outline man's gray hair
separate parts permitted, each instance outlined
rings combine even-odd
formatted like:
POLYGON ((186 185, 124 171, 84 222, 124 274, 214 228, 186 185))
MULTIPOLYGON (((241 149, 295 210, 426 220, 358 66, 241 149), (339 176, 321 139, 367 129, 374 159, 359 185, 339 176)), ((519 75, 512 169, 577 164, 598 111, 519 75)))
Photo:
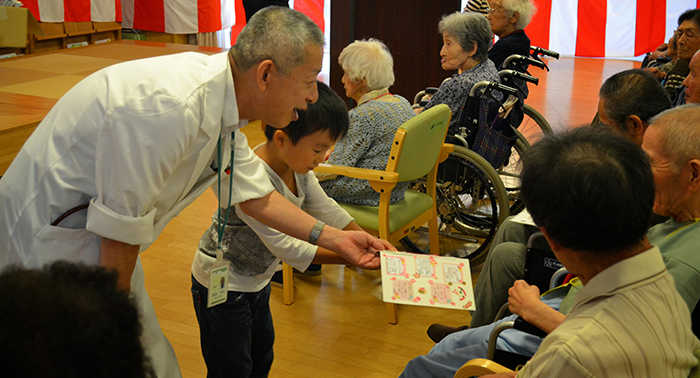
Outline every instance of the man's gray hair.
POLYGON ((375 39, 358 40, 345 47, 339 56, 339 63, 352 82, 359 83, 366 79, 365 90, 371 91, 390 87, 394 83, 395 79, 393 68, 393 59, 386 45, 380 41, 375 39))
POLYGON ((323 47, 325 42, 323 33, 317 25, 307 16, 297 11, 285 7, 271 6, 262 9, 255 13, 239 35, 235 45, 231 49, 231 53, 239 69, 246 71, 258 63, 268 59, 272 60, 281 75, 288 76, 294 68, 305 63, 307 58, 306 46, 313 45, 323 47))
POLYGON ((628 131, 625 121, 632 115, 637 115, 646 126, 652 117, 671 107, 671 103, 662 86, 654 76, 647 72, 640 69, 632 69, 619 72, 606 79, 599 92, 599 96, 603 101, 604 110, 607 117, 619 128, 624 132, 628 131))
POLYGON ((474 58, 480 62, 485 62, 488 58, 487 52, 491 41, 493 37, 490 26, 486 18, 481 14, 469 12, 465 13, 457 12, 444 16, 439 23, 438 27, 440 33, 444 35, 446 33, 455 38, 465 52, 471 51, 476 43, 477 49, 474 58))
POLYGON ((700 105, 696 104, 688 104, 664 111, 650 121, 652 125, 661 127, 662 135, 662 154, 671 164, 672 168, 675 173, 679 173, 690 159, 700 159, 700 105))
POLYGON ((501 4, 505 10, 509 12, 511 15, 515 12, 519 13, 519 19, 515 26, 516 30, 523 30, 529 24, 536 12, 536 7, 531 0, 503 0, 501 4))

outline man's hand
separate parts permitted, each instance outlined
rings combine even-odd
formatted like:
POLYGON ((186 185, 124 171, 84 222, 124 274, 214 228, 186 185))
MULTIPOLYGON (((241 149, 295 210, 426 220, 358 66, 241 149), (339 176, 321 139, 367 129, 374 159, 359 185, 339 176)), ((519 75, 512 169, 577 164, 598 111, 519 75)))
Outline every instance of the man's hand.
POLYGON ((659 70, 655 67, 650 67, 648 68, 644 68, 643 70, 648 72, 653 75, 658 79, 664 79, 666 75, 667 74, 659 70))
POLYGON ((529 322, 529 318, 531 318, 534 311, 533 307, 535 308, 542 303, 539 298, 540 292, 537 286, 527 284, 524 280, 517 280, 512 287, 508 290, 509 296, 508 302, 509 304, 509 309, 511 312, 520 316, 529 322))
POLYGON ((509 297, 508 301, 510 311, 518 315, 526 321, 548 333, 552 332, 565 318, 565 316, 542 302, 539 297, 540 293, 537 286, 531 285, 522 280, 518 280, 509 290, 509 297))

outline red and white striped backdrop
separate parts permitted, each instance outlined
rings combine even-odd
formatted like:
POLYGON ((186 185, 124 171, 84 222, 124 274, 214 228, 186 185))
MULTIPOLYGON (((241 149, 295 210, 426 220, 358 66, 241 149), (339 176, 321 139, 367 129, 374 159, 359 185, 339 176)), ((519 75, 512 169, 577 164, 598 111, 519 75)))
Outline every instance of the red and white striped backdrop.
MULTIPOLYGON (((538 12, 526 30, 534 45, 548 48, 569 56, 612 57, 628 57, 637 56, 654 49, 669 38, 676 27, 678 16, 687 9, 700 7, 700 0, 534 0, 538 8, 538 12)), ((233 26, 233 40, 245 23, 242 0, 23 0, 25 7, 29 8, 38 20, 49 22, 74 21, 121 21, 124 27, 170 33, 213 32, 233 26)), ((294 0, 293 7, 308 15, 324 29, 324 0, 294 0)))
POLYGON ((677 19, 684 10, 700 7, 700 0, 533 0, 539 9, 526 31, 533 45, 551 49, 567 56, 602 57, 627 57, 638 56, 653 50, 659 45, 668 40, 677 26, 677 19))
MULTIPOLYGON (((236 25, 240 28, 246 24, 241 0, 73 0, 23 0, 24 6, 29 9, 40 22, 60 22, 67 21, 76 22, 91 21, 98 22, 117 21, 122 22, 122 27, 177 34, 218 31, 236 25)), ((325 24, 323 13, 325 0, 297 0, 292 2, 294 8, 308 15, 323 29, 325 24)))
POLYGON ((87 21, 100 22, 122 21, 122 5, 120 0, 22 0, 24 7, 29 9, 38 21, 47 22, 85 22, 87 21))

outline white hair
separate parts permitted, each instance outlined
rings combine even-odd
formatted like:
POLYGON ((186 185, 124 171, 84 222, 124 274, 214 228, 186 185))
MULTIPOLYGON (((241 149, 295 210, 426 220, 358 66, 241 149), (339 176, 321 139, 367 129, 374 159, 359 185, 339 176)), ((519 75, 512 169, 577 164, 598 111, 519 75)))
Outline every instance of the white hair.
POLYGON ((516 12, 519 14, 519 18, 515 26, 517 30, 522 30, 527 27, 530 22, 532 18, 535 14, 537 9, 531 0, 502 0, 502 5, 504 9, 512 14, 516 12))
POLYGON ((694 104, 688 104, 666 110, 655 117, 651 119, 651 124, 661 128, 662 136, 662 155, 671 162, 672 169, 675 173, 679 173, 690 159, 700 159, 700 105, 694 104))
POLYGON ((393 68, 393 59, 386 45, 380 41, 375 39, 358 40, 345 47, 340 54, 338 60, 340 64, 345 72, 353 82, 358 83, 365 81, 365 90, 370 91, 387 88, 394 84, 395 78, 393 68))
POLYGON ((256 12, 240 33, 235 45, 231 48, 230 52, 233 56, 236 64, 242 71, 246 71, 263 60, 270 59, 274 63, 281 75, 288 76, 294 68, 305 63, 307 58, 306 46, 313 45, 323 47, 325 43, 323 33, 317 25, 308 17, 300 12, 285 7, 271 6, 256 12))

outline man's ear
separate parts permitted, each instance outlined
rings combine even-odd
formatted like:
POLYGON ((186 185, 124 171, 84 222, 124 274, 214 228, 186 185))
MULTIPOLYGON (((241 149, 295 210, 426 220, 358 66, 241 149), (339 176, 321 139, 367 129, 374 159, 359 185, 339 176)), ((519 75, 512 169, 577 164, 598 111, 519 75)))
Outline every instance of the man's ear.
POLYGON ((629 115, 625 120, 625 125, 628 133, 630 137, 636 144, 641 145, 646 128, 647 125, 636 115, 629 115))
POLYGON ((551 238, 551 237, 547 230, 543 227, 538 227, 539 229, 544 235, 553 252, 557 252, 561 250, 562 248, 560 244, 551 238))
POLYGON ((271 60, 267 59, 262 61, 257 67, 256 72, 256 83, 261 91, 265 91, 269 85, 270 79, 270 75, 273 71, 275 69, 274 64, 271 60))
POLYGON ((520 16, 518 12, 513 12, 509 20, 510 23, 515 24, 519 21, 519 18, 520 16))
POLYGON ((700 160, 696 159, 692 159, 687 163, 690 175, 689 188, 693 193, 700 191, 700 160))

